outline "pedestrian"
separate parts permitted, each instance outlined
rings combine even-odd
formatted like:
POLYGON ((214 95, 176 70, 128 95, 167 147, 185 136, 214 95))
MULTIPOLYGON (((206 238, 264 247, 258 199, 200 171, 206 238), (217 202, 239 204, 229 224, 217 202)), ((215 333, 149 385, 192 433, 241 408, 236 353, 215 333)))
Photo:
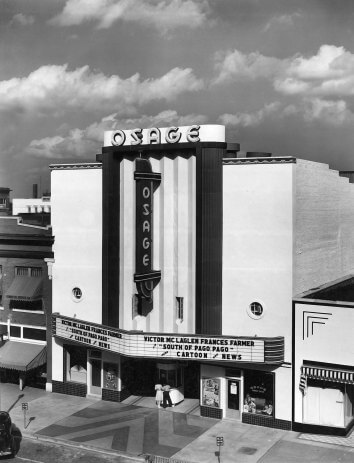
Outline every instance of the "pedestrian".
POLYGON ((162 401, 163 403, 163 392, 162 385, 160 384, 156 384, 155 387, 156 394, 155 398, 156 404, 158 407, 159 409, 161 406, 162 401))
POLYGON ((166 384, 165 383, 162 389, 163 389, 163 408, 166 408, 167 406, 167 402, 169 407, 174 407, 174 405, 172 403, 170 395, 170 385, 166 384))

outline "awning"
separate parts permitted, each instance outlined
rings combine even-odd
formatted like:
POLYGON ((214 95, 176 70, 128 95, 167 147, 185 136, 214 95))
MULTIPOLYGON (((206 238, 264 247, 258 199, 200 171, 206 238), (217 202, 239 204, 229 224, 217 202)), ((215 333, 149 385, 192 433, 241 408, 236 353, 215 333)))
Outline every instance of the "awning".
POLYGON ((308 378, 329 381, 348 384, 354 384, 354 371, 349 371, 347 370, 317 367, 307 366, 301 366, 301 375, 305 376, 308 378))
POLYGON ((16 276, 9 288, 6 294, 7 298, 22 300, 33 300, 41 298, 42 294, 42 277, 16 276))
POLYGON ((0 349, 0 368, 3 368, 21 371, 28 371, 33 369, 46 363, 46 346, 12 341, 7 341, 0 349))

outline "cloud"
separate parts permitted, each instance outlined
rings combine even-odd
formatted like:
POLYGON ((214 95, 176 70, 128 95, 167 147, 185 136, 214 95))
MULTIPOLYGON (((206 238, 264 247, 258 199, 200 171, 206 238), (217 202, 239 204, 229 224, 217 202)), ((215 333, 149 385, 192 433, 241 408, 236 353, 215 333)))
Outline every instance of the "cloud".
POLYGON ((284 27, 288 28, 294 26, 294 20, 299 18, 302 16, 300 12, 296 12, 291 14, 277 15, 273 17, 268 21, 263 30, 265 32, 272 29, 281 27, 285 28, 284 27))
POLYGON ((30 15, 25 15, 22 13, 18 13, 13 16, 10 22, 10 25, 14 25, 18 24, 22 26, 29 26, 34 24, 35 20, 34 16, 30 15))
POLYGON ((146 0, 143 2, 140 0, 67 0, 62 12, 50 20, 50 24, 63 27, 68 26, 80 25, 89 22, 95 22, 97 29, 105 29, 109 28, 118 21, 134 22, 147 26, 153 27, 163 32, 181 27, 196 28, 201 26, 206 23, 209 12, 208 0, 146 0))
POLYGON ((246 54, 236 50, 222 54, 218 53, 215 58, 215 68, 218 75, 213 81, 213 85, 227 82, 252 81, 259 79, 266 79, 270 81, 277 92, 287 95, 298 95, 307 97, 336 98, 354 95, 354 54, 341 47, 330 45, 322 45, 314 56, 306 57, 298 54, 292 57, 281 59, 265 56, 257 52, 246 54))
POLYGON ((221 53, 217 53, 215 59, 215 68, 218 74, 218 76, 213 80, 212 84, 219 84, 232 81, 244 81, 255 80, 261 78, 266 78, 271 79, 278 74, 283 65, 281 60, 273 57, 269 57, 262 55, 258 52, 253 52, 249 54, 244 54, 237 50, 231 52, 221 53))
POLYGON ((25 150, 26 154, 38 157, 65 159, 63 158, 84 157, 91 156, 97 153, 101 149, 103 142, 103 134, 105 130, 124 129, 130 129, 140 127, 180 126, 194 124, 201 124, 206 123, 207 119, 204 115, 192 114, 184 116, 179 116, 175 110, 165 110, 154 116, 144 115, 138 118, 131 118, 123 119, 116 113, 110 115, 103 118, 98 122, 93 123, 84 129, 77 129, 69 130, 65 136, 59 135, 48 137, 38 140, 32 140, 25 150))
POLYGON ((354 113, 350 109, 344 100, 332 101, 324 100, 316 98, 305 100, 303 110, 305 122, 320 121, 327 125, 334 126, 352 125, 354 121, 354 113))
POLYGON ((239 112, 235 114, 224 114, 219 117, 221 123, 227 126, 234 126, 245 127, 256 126, 262 123, 266 118, 279 111, 281 104, 278 102, 274 102, 264 106, 263 108, 255 112, 251 113, 243 113, 239 112))
POLYGON ((203 82, 195 77, 191 69, 173 68, 163 76, 153 79, 141 80, 140 75, 136 74, 124 80, 117 75, 107 76, 100 72, 92 72, 87 65, 72 71, 68 70, 68 65, 47 65, 39 68, 31 73, 26 77, 0 81, 0 112, 11 111, 41 114, 62 115, 68 110, 84 112, 111 111, 114 107, 119 107, 122 113, 134 112, 136 106, 140 106, 152 101, 162 100, 171 101, 184 92, 197 91, 203 87, 203 82))

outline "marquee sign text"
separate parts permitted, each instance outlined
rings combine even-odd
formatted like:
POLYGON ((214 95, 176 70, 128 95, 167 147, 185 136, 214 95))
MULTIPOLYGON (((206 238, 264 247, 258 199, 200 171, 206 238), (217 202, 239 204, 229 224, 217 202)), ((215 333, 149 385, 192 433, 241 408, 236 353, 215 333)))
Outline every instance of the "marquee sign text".
POLYGON ((197 360, 264 363, 279 363, 284 360, 284 338, 269 338, 221 337, 207 337, 199 335, 184 335, 166 334, 160 335, 149 333, 139 333, 107 328, 75 319, 53 314, 53 335, 59 338, 70 341, 130 357, 147 358, 160 358, 180 360, 197 360), (267 359, 265 355, 265 347, 266 343, 274 345, 279 343, 279 352, 272 350, 271 358, 267 359))

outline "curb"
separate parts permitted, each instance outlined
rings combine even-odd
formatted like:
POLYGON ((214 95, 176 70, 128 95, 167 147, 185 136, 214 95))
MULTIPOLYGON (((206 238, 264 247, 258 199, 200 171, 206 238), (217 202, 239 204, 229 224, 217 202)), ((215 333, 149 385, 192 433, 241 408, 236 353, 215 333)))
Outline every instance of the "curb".
POLYGON ((94 452, 107 455, 116 456, 120 456, 135 461, 146 462, 145 456, 139 455, 133 455, 128 453, 105 449, 100 449, 100 448, 84 444, 73 443, 70 441, 58 438, 43 436, 37 434, 33 434, 24 432, 22 434, 22 438, 37 441, 56 444, 64 445, 68 447, 76 448, 94 452))

